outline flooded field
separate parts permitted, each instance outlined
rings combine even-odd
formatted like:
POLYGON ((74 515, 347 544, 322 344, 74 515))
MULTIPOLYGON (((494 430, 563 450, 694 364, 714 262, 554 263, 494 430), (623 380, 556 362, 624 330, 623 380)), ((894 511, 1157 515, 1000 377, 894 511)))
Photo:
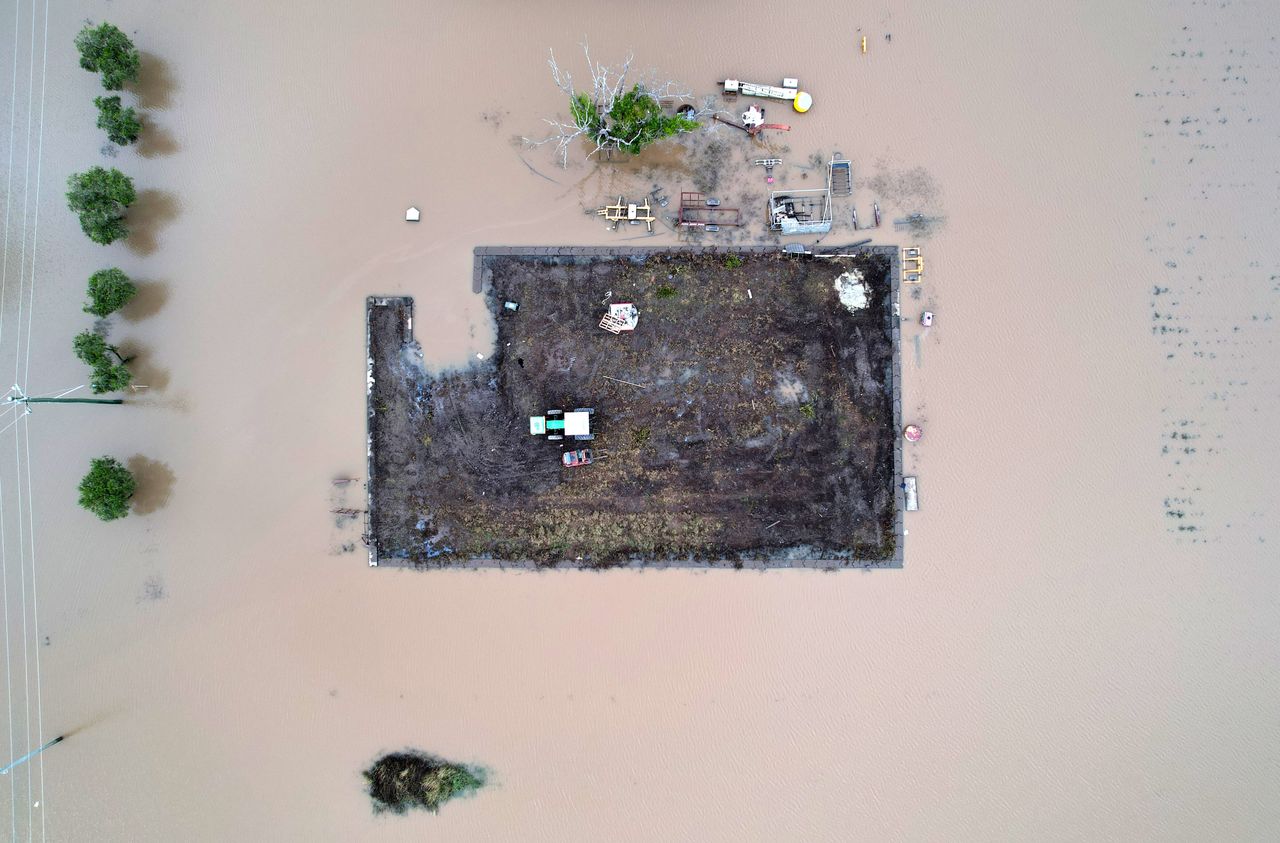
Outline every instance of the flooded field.
MULTIPOLYGON (((5 225, 0 371, 35 396, 86 382, 70 338, 93 323, 81 310, 87 274, 113 264, 140 281, 141 295, 110 326, 144 386, 125 406, 41 405, 0 415, 0 506, 7 634, 4 752, 14 758, 59 733, 70 737, 0 783, 0 822, 19 840, 445 839, 449 840, 1270 839, 1280 827, 1272 792, 1280 757, 1276 545, 1277 294, 1275 12, 1269 4, 991 5, 950 9, 817 3, 785 22, 766 4, 690 6, 673 15, 559 1, 528 8, 496 3, 175 4, 12 1, 0 15, 5 225), (592 210, 624 193, 712 192, 754 222, 722 242, 760 242, 767 192, 816 186, 833 151, 852 160, 855 184, 830 237, 923 247, 926 283, 902 297, 903 413, 926 432, 906 453, 906 473, 919 476, 921 511, 907 515, 904 570, 861 573, 370 571, 360 543, 362 492, 364 446, 364 302, 367 295, 412 295, 427 364, 446 370, 491 353, 495 331, 470 275, 474 245, 635 244, 636 230, 609 231, 592 210), (521 145, 565 106, 545 66, 548 47, 569 67, 585 34, 598 61, 635 60, 708 95, 725 76, 772 84, 796 75, 816 104, 758 145, 731 126, 603 168, 521 145), (93 121, 97 79, 78 68, 71 42, 86 18, 120 24, 144 52, 134 99, 148 124, 140 145, 109 157, 93 121), (361 774, 377 756, 411 747, 488 771, 487 787, 432 814, 375 816, 361 774), (99 162, 122 168, 140 188, 127 243, 102 248, 85 240, 62 198, 67 175, 99 162), (103 525, 75 507, 75 486, 91 458, 106 453, 133 466, 141 484, 132 517, 103 525), (919 233, 892 227, 911 212, 931 220, 919 233), (754 159, 781 158, 772 186, 754 159)), ((679 242, 661 224, 651 243, 679 242)))

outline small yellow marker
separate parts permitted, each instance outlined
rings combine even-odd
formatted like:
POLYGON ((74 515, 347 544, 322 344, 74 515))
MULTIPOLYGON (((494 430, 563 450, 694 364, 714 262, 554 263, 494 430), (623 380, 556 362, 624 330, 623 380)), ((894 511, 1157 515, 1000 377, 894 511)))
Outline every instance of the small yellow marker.
POLYGON ((861 42, 861 50, 862 54, 867 54, 867 37, 862 35, 861 42))

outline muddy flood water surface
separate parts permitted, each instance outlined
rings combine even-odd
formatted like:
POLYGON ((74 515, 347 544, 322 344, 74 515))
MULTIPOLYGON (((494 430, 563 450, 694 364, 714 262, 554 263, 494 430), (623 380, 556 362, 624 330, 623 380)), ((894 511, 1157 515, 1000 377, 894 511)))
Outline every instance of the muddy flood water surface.
MULTIPOLYGON (((6 230, 0 369, 35 396, 86 381, 69 341, 93 322, 81 309, 86 275, 115 264, 139 281, 141 293, 109 326, 145 389, 123 406, 48 405, 0 416, 0 503, 7 638, 1 751, 12 759, 59 733, 70 737, 0 782, 0 833, 22 840, 604 840, 1275 839, 1280 830, 1274 787, 1280 765, 1277 527, 1277 282, 1275 138, 1280 71, 1274 7, 1251 1, 1212 9, 1184 0, 1129 4, 810 4, 784 18, 771 3, 604 6, 594 3, 300 3, 8 2, 0 11, 0 114, 6 230), (907 514, 904 568, 894 571, 371 571, 360 543, 361 519, 333 512, 365 506, 365 297, 411 295, 426 366, 449 371, 492 352, 496 334, 483 297, 471 291, 475 245, 638 245, 638 226, 610 232, 592 210, 624 193, 706 191, 754 223, 723 242, 760 243, 767 191, 820 186, 834 151, 853 161, 854 195, 838 201, 831 241, 922 246, 926 283, 902 293, 903 416, 926 431, 905 453, 905 473, 919 477, 921 511, 907 514), (731 127, 601 168, 520 145, 565 106, 545 66, 548 48, 583 77, 582 36, 600 62, 625 57, 710 95, 725 76, 771 84, 795 75, 816 102, 804 116, 771 105, 768 118, 792 125, 758 145, 731 127), (148 124, 140 144, 108 156, 93 117, 98 80, 78 67, 71 41, 86 19, 116 22, 142 49, 142 78, 125 95, 148 124), (360 774, 377 756, 413 747, 486 770, 486 787, 431 814, 375 815, 360 774), (99 162, 126 170, 140 188, 129 240, 104 248, 86 241, 62 199, 67 175, 99 162), (76 507, 75 488, 90 459, 105 453, 131 465, 140 482, 132 516, 104 525, 76 507), (932 220, 925 231, 896 230, 892 221, 918 211, 932 220), (782 159, 767 185, 759 159, 782 159)), ((664 224, 650 242, 680 242, 664 224)))

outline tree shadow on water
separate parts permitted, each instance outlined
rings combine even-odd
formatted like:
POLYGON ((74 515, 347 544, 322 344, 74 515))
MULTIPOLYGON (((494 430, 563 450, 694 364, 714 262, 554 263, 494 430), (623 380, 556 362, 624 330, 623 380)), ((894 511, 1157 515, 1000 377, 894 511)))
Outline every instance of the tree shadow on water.
POLYGON ((129 234, 125 241, 131 251, 143 256, 149 255, 156 251, 159 231, 163 226, 177 217, 181 207, 175 194, 165 191, 147 189, 139 192, 136 202, 128 209, 127 218, 129 234))
POLYGON ((164 282, 134 282, 138 292, 120 312, 125 320, 132 322, 147 318, 156 314, 163 306, 169 297, 169 285, 164 282))
POLYGON ((144 388, 148 392, 163 392, 168 385, 170 378, 168 370, 155 365, 149 349, 135 341, 129 340, 119 344, 121 355, 128 360, 128 367, 133 374, 132 382, 140 389, 144 388))
POLYGON ((178 151, 180 147, 176 139, 169 130, 157 124, 149 116, 143 119, 143 127, 137 147, 138 154, 145 158, 151 159, 170 155, 178 151))
POLYGON ((136 480, 136 490, 131 502, 134 514, 145 515, 155 512, 167 504, 176 478, 169 466, 165 463, 151 459, 139 454, 128 459, 127 466, 136 480))
POLYGON ((166 61, 153 53, 141 52, 140 59, 139 76, 137 82, 132 86, 139 99, 139 104, 145 109, 165 109, 171 105, 173 93, 179 89, 166 61))

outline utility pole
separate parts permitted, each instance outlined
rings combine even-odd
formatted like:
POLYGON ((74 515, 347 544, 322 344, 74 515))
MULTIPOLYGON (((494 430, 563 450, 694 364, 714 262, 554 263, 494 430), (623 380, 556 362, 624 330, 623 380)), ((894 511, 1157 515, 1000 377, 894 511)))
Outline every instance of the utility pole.
POLYGON ((65 735, 60 735, 41 746, 9 764, 0 770, 0 775, 7 775, 14 768, 22 764, 38 755, 44 751, 59 743, 65 739, 65 735))
POLYGON ((76 387, 53 397, 28 397, 16 383, 6 395, 4 401, 5 405, 18 404, 27 405, 27 411, 30 412, 29 404, 38 403, 90 404, 120 405, 124 403, 123 399, 68 398, 62 397, 82 387, 76 387))

